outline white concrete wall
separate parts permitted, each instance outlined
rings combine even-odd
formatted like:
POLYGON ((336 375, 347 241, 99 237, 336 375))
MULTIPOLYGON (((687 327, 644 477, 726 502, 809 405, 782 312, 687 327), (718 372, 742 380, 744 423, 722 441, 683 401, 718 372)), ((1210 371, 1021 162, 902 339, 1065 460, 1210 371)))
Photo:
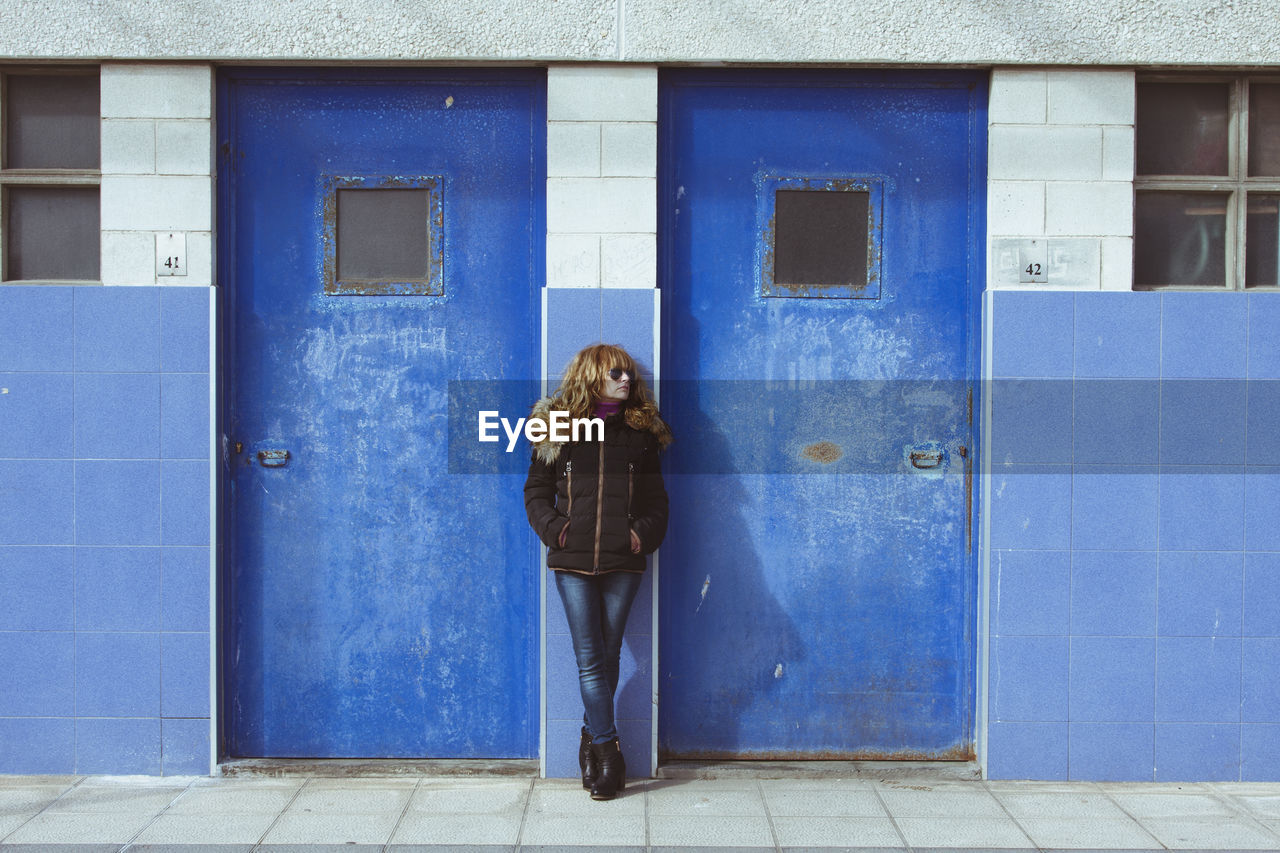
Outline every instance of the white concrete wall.
POLYGON ((1002 0, 993 3, 964 0, 575 0, 126 0, 71 2, 65 0, 9 0, 0 16, 0 56, 17 58, 437 60, 441 59, 664 62, 677 61, 1040 64, 1264 64, 1280 62, 1280 19, 1271 0, 1104 0, 1002 0))
POLYGON ((547 286, 552 287, 656 287, 656 166, 657 68, 640 66, 586 65, 582 66, 554 66, 548 69, 547 286))
POLYGON ((213 137, 212 133, 213 75, 209 65, 106 63, 101 67, 101 277, 106 285, 210 285, 213 280, 213 137), (156 276, 156 235, 177 231, 186 235, 187 276, 156 276))
POLYGON ((989 285, 994 288, 1130 290, 1132 280, 1135 73, 1130 71, 997 68, 992 72, 989 113, 988 191, 989 285), (1018 247, 1031 238, 1047 244, 1048 282, 1019 283, 1018 247))

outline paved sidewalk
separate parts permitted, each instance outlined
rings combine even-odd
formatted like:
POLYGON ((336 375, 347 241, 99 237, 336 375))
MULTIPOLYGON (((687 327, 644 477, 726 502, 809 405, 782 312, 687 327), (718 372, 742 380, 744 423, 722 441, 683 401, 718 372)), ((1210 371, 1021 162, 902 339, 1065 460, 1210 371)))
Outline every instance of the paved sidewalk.
POLYGON ((955 850, 959 849, 1280 850, 1280 784, 1121 784, 994 782, 918 779, 662 779, 633 782, 615 802, 593 803, 574 781, 502 777, 385 776, 350 779, 292 776, 273 778, 0 777, 0 849, 6 851, 195 851, 200 844, 217 853, 268 851, 374 850, 473 851, 572 849, 645 850, 955 850))

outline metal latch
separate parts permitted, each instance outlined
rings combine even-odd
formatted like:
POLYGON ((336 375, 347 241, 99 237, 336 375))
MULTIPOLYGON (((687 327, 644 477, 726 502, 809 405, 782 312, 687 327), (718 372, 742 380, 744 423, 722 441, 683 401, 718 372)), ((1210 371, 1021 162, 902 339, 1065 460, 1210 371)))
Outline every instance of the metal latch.
POLYGON ((270 468, 283 467, 289 462, 290 454, 288 450, 263 450, 256 453, 261 466, 270 468))
POLYGON ((909 456, 912 466, 918 469, 929 469, 936 468, 942 463, 943 457, 943 453, 939 450, 919 450, 910 452, 909 456))

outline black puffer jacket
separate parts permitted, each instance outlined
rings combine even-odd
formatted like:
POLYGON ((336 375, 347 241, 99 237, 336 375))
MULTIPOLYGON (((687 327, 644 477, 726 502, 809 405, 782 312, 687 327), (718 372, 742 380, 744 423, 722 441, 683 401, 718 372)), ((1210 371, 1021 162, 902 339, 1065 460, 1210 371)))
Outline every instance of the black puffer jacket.
MULTIPOLYGON (((605 420, 604 440, 560 443, 543 442, 536 445, 523 493, 529 522, 547 548, 549 568, 591 573, 618 571, 642 572, 646 564, 644 556, 656 550, 665 536, 668 517, 668 500, 659 466, 658 451, 670 441, 670 432, 655 412, 650 414, 638 409, 626 409, 605 420), (632 553, 630 537, 633 529, 641 542, 641 553, 632 553), (568 527, 563 548, 559 544, 559 536, 567 523, 568 527)), ((549 401, 543 400, 534 408, 533 418, 546 417, 549 401)))

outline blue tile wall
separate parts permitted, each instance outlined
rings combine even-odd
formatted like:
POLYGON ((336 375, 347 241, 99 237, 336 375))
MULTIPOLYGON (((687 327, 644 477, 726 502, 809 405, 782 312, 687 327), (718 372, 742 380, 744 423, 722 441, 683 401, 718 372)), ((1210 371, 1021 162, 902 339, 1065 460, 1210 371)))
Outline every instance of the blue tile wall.
POLYGON ((210 640, 208 633, 163 633, 161 637, 161 716, 168 718, 197 718, 208 715, 210 698, 209 691, 210 640))
POLYGON ((992 778, 1006 779, 1066 780, 1068 776, 1068 724, 1064 722, 991 722, 989 729, 989 756, 988 773, 992 778))
POLYGON ((1242 379, 1217 379, 1213 380, 1165 380, 1160 383, 1160 463, 1168 465, 1242 465, 1245 461, 1246 382, 1242 379))
POLYGON ((1036 637, 1002 636, 993 640, 991 655, 993 716, 998 721, 1066 721, 1068 694, 1068 640, 1064 637, 1036 637))
POLYGON ((991 547, 997 549, 1036 549, 1063 550, 1070 547, 1071 499, 1071 467, 1064 465, 1003 465, 993 471, 991 531, 991 547))
POLYGON ((9 774, 54 775, 69 775, 75 771, 75 720, 69 717, 51 718, 17 717, 0 717, 0 766, 9 774))
POLYGON ((1275 777, 1275 768, 1280 762, 1280 725, 1255 725, 1247 724, 1240 727, 1241 760, 1240 781, 1273 781, 1275 777))
POLYGON ((1164 551, 1159 556, 1159 632, 1162 637, 1241 637, 1242 592, 1244 556, 1241 552, 1190 552, 1164 551))
POLYGON ((0 417, 0 669, 7 677, 0 695, 0 773, 209 773, 209 398, 210 289, 197 287, 139 288, 0 286, 0 417))
POLYGON ((1246 637, 1280 637, 1280 582, 1280 553, 1246 553, 1244 565, 1242 627, 1242 635, 1246 637))
POLYGON ((0 545, 60 545, 73 544, 74 533, 73 490, 74 486, 73 463, 69 461, 0 459, 0 545))
POLYGON ((1158 723, 1155 728, 1155 780, 1162 782, 1238 781, 1240 777, 1241 763, 1241 739, 1239 725, 1186 724, 1182 723, 1158 723))
POLYGON ((1156 721, 1161 722, 1198 722, 1239 723, 1241 710, 1241 639, 1214 637, 1161 637, 1157 642, 1157 661, 1160 677, 1156 700, 1156 721))
POLYGON ((1009 291, 996 294, 997 300, 992 341, 994 374, 998 378, 1070 378, 1073 374, 1074 348, 1074 296, 1069 293, 1036 293, 1009 291))
POLYGON ((77 457, 81 459, 157 459, 160 453, 160 375, 155 373, 86 373, 75 376, 75 444, 77 457))
POLYGON ((74 549, 69 547, 0 547, 0 626, 9 631, 71 631, 75 628, 74 575, 74 549))
POLYGON ((88 774, 121 774, 156 775, 162 771, 162 745, 161 720, 157 718, 83 718, 76 719, 76 772, 88 774))
POLYGON ((988 772, 993 778, 1194 781, 1280 781, 1280 573, 1280 368, 1280 295, 1256 293, 1038 293, 1022 291, 992 293, 992 375, 990 564, 991 654, 989 671, 988 772), (1071 386, 1071 454, 1057 451, 1066 424, 1049 424, 1048 408, 999 406, 1005 384, 1030 401, 1059 397, 1058 386, 1071 386), (1064 701, 1057 678, 1066 648, 1066 716, 1049 721, 1039 709, 1064 701), (1023 662, 1038 649, 1047 662, 1044 673, 1023 662), (1053 392, 1023 387, 1036 378, 1053 392))
MULTIPOLYGON (((1159 462, 1160 442, 1159 428, 1161 413, 1159 381, 1147 379, 1089 379, 1074 382, 1074 459, 1076 463, 1105 463, 1129 465, 1155 464, 1159 462)), ((1073 384, 1059 382, 1055 385, 1073 384)))
POLYGON ((76 627, 83 631, 158 631, 160 627, 161 573, 161 554, 159 548, 84 547, 77 549, 76 572, 76 627))
POLYGON ((1071 553, 1067 551, 997 551, 992 558, 992 581, 998 606, 994 608, 995 632, 999 635, 1037 635, 1064 636, 1069 632, 1070 618, 1069 592, 1071 573, 1071 553))
POLYGON ((151 287, 125 288, 79 288, 74 291, 74 335, 75 369, 79 372, 133 372, 156 373, 160 371, 160 289, 151 287))
POLYGON ((0 371, 70 372, 73 367, 73 290, 69 288, 34 286, 6 286, 0 289, 0 371))
POLYGON ((209 550, 202 547, 167 547, 161 549, 162 580, 161 585, 161 629, 167 631, 206 631, 210 629, 209 550))
POLYGON ((1245 476, 1243 467, 1231 468, 1192 466, 1163 466, 1160 482, 1160 548, 1174 550, 1241 550, 1244 546, 1244 496, 1245 476))
POLYGON ((1077 636, 1127 636, 1150 637, 1155 635, 1157 604, 1157 564, 1155 551, 1085 551, 1075 551, 1072 558, 1070 599, 1071 619, 1071 634, 1077 636))
POLYGON ((1241 642, 1242 649, 1241 720, 1245 722, 1280 723, 1280 638, 1243 638, 1241 642))
POLYGON ((1154 723, 1104 723, 1072 722, 1069 727, 1069 779, 1096 781, 1154 781, 1154 723))
POLYGON ((1246 377, 1246 341, 1248 330, 1249 301, 1246 295, 1233 293, 1206 293, 1173 292, 1153 295, 1162 301, 1161 378, 1238 380, 1246 377))
MULTIPOLYGON (((654 331, 657 315, 653 289, 550 289, 545 290, 547 318, 546 338, 548 385, 553 389, 570 358, 584 346, 601 341, 624 347, 646 371, 654 365, 654 331)), ((647 572, 629 616, 620 665, 620 681, 616 699, 617 727, 629 773, 641 778, 649 773, 653 715, 652 690, 652 572, 647 572)), ((546 620, 546 679, 547 731, 544 749, 546 772, 549 777, 576 777, 579 773, 576 758, 582 722, 582 709, 576 664, 562 606, 552 577, 548 577, 546 620)))
POLYGON ((209 382, 206 374, 163 374, 161 378, 160 401, 161 410, 160 425, 160 455, 167 459, 207 459, 209 452, 209 382))
POLYGON ((162 719, 162 771, 164 775, 207 775, 210 771, 210 724, 207 718, 162 719))
POLYGON ((202 288, 160 288, 160 318, 161 370, 166 373, 209 373, 210 312, 208 291, 202 288))
POLYGON ((155 546, 161 544, 160 527, 161 489, 159 461, 93 461, 76 461, 75 478, 76 543, 82 545, 128 545, 155 546))
MULTIPOLYGON (((1245 486, 1245 528, 1246 548, 1251 551, 1280 551, 1280 468, 1246 469, 1245 486)), ((1280 435, 1280 420, 1273 431, 1280 435)))
POLYGON ((1157 466, 1076 465, 1072 479, 1071 540, 1077 549, 1137 550, 1154 550, 1157 542, 1159 516, 1158 512, 1159 476, 1157 466))
POLYGON ((82 632, 77 633, 76 664, 76 709, 78 714, 89 717, 159 717, 161 684, 161 637, 160 633, 82 632))
POLYGON ((0 717, 63 717, 72 715, 75 705, 74 680, 75 665, 75 635, 68 632, 30 631, 0 631, 0 672, 4 672, 5 690, 0 692, 0 717))
POLYGON ((1280 380, 1250 378, 1247 385, 1246 462, 1250 465, 1280 467, 1280 431, 1273 427, 1280 422, 1280 380))
POLYGON ((70 458, 72 454, 72 419, 73 415, 72 376, 68 373, 0 373, 0 458, 70 458))
POLYGON ((1160 360, 1161 308, 1159 300, 1142 293, 1081 293, 1074 296, 1074 377, 1079 378, 1155 378, 1160 376, 1160 360))

